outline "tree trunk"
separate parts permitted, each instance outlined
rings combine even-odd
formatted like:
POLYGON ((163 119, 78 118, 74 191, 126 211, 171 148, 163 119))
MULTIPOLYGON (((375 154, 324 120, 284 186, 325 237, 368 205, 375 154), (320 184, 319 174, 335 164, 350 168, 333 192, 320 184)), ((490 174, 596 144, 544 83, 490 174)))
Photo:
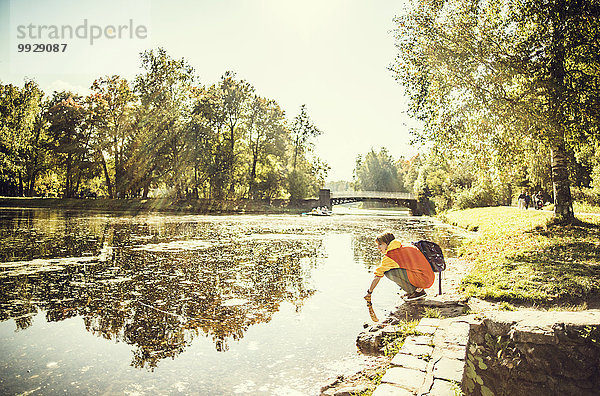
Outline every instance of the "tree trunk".
POLYGON ((112 200, 114 197, 114 193, 113 186, 111 182, 110 177, 107 166, 104 156, 102 152, 100 152, 103 170, 106 182, 109 195, 109 196, 112 200))
POLYGON ((34 196, 35 180, 37 176, 38 173, 35 169, 30 176, 28 182, 27 187, 26 196, 30 197, 34 196))
POLYGON ((122 156, 120 152, 117 148, 117 142, 116 137, 114 142, 115 150, 115 162, 114 166, 115 170, 114 189, 114 197, 117 199, 124 198, 125 194, 125 189, 123 188, 122 175, 122 156))
POLYGON ((295 171, 296 169, 297 158, 299 150, 299 139, 296 139, 294 150, 293 161, 293 166, 292 170, 295 171))
POLYGON ((198 165, 197 160, 194 164, 194 186, 192 192, 193 190, 193 198, 198 199, 199 199, 198 180, 198 165))
POLYGON ((571 195, 568 171, 568 159, 564 145, 565 144, 559 144, 551 148, 551 154, 552 176, 554 196, 554 211, 555 219, 560 223, 571 223, 575 220, 571 195))
POLYGON ((230 185, 229 186, 229 197, 232 198, 234 197, 235 189, 234 171, 235 165, 235 153, 234 126, 231 126, 230 135, 230 154, 228 166, 229 167, 228 172, 229 177, 228 177, 230 185))
POLYGON ((565 60, 566 48, 564 31, 566 24, 566 5, 564 0, 554 1, 554 15, 552 19, 553 28, 552 33, 552 49, 550 53, 550 82, 549 86, 550 109, 551 118, 555 125, 556 134, 551 141, 551 161, 554 198, 554 215, 557 222, 566 224, 571 223, 575 220, 572 203, 572 198, 570 189, 568 165, 569 161, 565 146, 565 138, 564 121, 568 112, 563 106, 566 101, 565 94, 566 90, 565 79, 566 72, 565 67, 565 60))
POLYGON ((252 162, 251 172, 250 176, 249 191, 248 198, 250 199, 254 199, 255 197, 255 192, 256 188, 255 184, 256 174, 256 168, 258 159, 256 155, 255 155, 252 162))
POLYGON ((19 175, 18 180, 19 178, 18 196, 24 196, 23 179, 22 174, 19 170, 19 175))
POLYGON ((65 192, 64 197, 67 198, 71 198, 71 192, 72 188, 71 183, 71 165, 72 157, 71 153, 68 153, 67 157, 66 170, 66 175, 65 192))

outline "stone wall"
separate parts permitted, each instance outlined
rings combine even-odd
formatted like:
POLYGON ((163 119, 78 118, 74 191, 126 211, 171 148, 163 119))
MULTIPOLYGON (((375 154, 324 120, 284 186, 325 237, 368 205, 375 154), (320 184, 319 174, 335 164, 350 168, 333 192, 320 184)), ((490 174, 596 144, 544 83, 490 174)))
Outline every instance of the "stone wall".
POLYGON ((462 388, 467 396, 476 395, 600 395, 600 311, 596 310, 579 312, 551 312, 529 311, 488 313, 481 321, 471 324, 462 388))

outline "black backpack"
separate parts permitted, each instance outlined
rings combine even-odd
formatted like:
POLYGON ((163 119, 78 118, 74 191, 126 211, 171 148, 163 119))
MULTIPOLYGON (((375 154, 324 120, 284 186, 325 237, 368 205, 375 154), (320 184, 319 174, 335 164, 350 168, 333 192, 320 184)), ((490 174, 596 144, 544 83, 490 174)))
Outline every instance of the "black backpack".
POLYGON ((433 271, 440 273, 438 277, 439 279, 439 294, 442 295, 441 272, 446 269, 446 265, 444 259, 441 247, 437 244, 433 242, 424 240, 419 240, 421 241, 411 243, 420 250, 425 257, 429 263, 433 271))

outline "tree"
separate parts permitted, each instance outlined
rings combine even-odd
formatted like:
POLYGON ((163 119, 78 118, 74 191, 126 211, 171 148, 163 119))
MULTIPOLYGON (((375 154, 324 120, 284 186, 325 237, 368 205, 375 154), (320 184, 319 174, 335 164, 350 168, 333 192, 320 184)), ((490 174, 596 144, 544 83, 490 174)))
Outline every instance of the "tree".
POLYGON ((306 109, 306 105, 302 105, 300 109, 300 113, 294 118, 291 130, 293 145, 293 155, 292 170, 295 172, 299 157, 307 151, 311 149, 313 142, 311 140, 323 133, 315 126, 308 114, 306 109))
POLYGON ((398 172, 393 159, 386 148, 382 148, 379 152, 375 152, 372 148, 363 159, 360 155, 356 161, 356 166, 354 171, 355 183, 358 190, 367 191, 384 191, 388 192, 399 191, 405 191, 399 178, 398 172))
POLYGON ((50 147, 56 154, 64 168, 65 181, 64 198, 71 198, 75 196, 83 172, 91 167, 90 154, 90 145, 91 129, 89 123, 89 112, 82 97, 69 92, 55 92, 49 106, 46 116, 49 125, 50 147))
MULTIPOLYGON (((282 159, 285 153, 285 145, 288 132, 285 127, 285 121, 283 112, 275 101, 266 99, 255 95, 249 110, 246 124, 246 128, 248 135, 248 142, 251 160, 248 184, 248 198, 257 198, 258 188, 257 179, 259 167, 265 168, 265 180, 263 180, 261 191, 267 190, 272 191, 274 182, 278 173, 271 169, 278 166, 273 163, 274 157, 282 159)), ((272 192, 266 195, 272 195, 272 192)))
POLYGON ((141 54, 143 73, 135 77, 134 91, 139 98, 140 104, 133 125, 136 135, 132 159, 128 165, 128 171, 132 180, 131 190, 135 193, 140 190, 145 198, 148 194, 151 186, 157 186, 160 181, 175 189, 176 195, 180 197, 185 183, 185 127, 189 121, 192 102, 190 93, 194 79, 193 69, 184 59, 176 60, 170 57, 162 47, 158 49, 146 51, 141 54))
POLYGON ((35 81, 27 81, 22 89, 12 85, 0 85, 0 173, 3 193, 11 195, 22 195, 31 196, 34 192, 36 179, 40 172, 44 170, 46 159, 46 126, 43 116, 43 93, 35 81))
POLYGON ((403 83, 411 100, 411 112, 426 123, 423 138, 434 141, 437 146, 449 153, 466 150, 477 155, 488 152, 496 156, 510 156, 510 151, 503 151, 511 139, 534 139, 545 145, 551 154, 556 220, 569 223, 574 219, 569 184, 569 148, 597 135, 600 71, 597 55, 600 50, 600 22, 598 18, 599 5, 590 1, 511 0, 506 2, 489 2, 480 0, 429 1, 417 2, 406 15, 396 18, 397 27, 395 33, 398 55, 392 69, 397 79, 403 83))
POLYGON ((116 75, 95 80, 91 87, 93 91, 89 98, 93 121, 96 131, 96 153, 101 163, 109 195, 112 198, 125 197, 127 185, 124 179, 125 163, 131 158, 131 145, 134 140, 134 132, 132 128, 135 97, 126 80, 116 75), (107 155, 112 161, 114 169, 110 170, 107 162, 107 155))
POLYGON ((311 152, 313 145, 313 139, 323 133, 315 126, 308 114, 305 105, 301 105, 300 112, 292 121, 291 130, 292 154, 292 168, 287 177, 288 185, 288 190, 291 200, 302 199, 317 192, 317 184, 323 179, 320 185, 324 185, 324 178, 329 168, 327 164, 323 163, 316 158, 311 162, 307 155, 311 152))
POLYGON ((408 160, 401 156, 396 162, 396 167, 398 170, 399 179, 401 182, 404 191, 410 192, 414 192, 414 186, 416 181, 418 177, 419 169, 422 165, 423 162, 422 155, 418 154, 408 160))
POLYGON ((225 168, 227 172, 227 178, 229 182, 229 195, 231 196, 235 193, 236 180, 240 180, 236 173, 238 162, 238 155, 235 142, 243 136, 243 132, 238 131, 247 115, 248 107, 254 88, 247 82, 243 80, 236 80, 234 72, 228 71, 222 77, 219 86, 219 92, 221 96, 224 121, 224 125, 227 131, 226 140, 228 144, 228 148, 225 159, 225 168))
POLYGON ((254 89, 247 81, 235 79, 235 73, 228 71, 221 78, 220 82, 211 86, 197 95, 192 113, 196 118, 196 131, 202 130, 204 135, 208 138, 204 142, 204 149, 212 155, 205 160, 212 197, 222 199, 228 195, 233 198, 237 188, 245 178, 244 172, 245 164, 239 157, 245 150, 244 139, 248 122, 250 103, 254 89))
POLYGON ((227 147, 225 135, 225 115, 221 93, 216 85, 212 85, 207 89, 199 91, 196 100, 192 114, 192 123, 190 129, 193 141, 192 150, 194 160, 195 188, 199 187, 198 175, 201 168, 205 176, 202 181, 207 180, 209 185, 209 198, 223 199, 228 181, 229 170, 227 166, 229 157, 227 153, 227 147))

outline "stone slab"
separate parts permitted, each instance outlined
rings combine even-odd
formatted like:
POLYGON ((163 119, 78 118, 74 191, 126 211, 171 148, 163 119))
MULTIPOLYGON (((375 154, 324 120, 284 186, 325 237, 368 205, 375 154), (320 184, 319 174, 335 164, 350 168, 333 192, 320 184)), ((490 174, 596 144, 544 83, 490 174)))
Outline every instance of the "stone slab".
POLYGON ((420 324, 415 327, 415 331, 416 331, 423 334, 427 334, 431 335, 435 333, 438 328, 439 327, 434 326, 430 326, 420 325, 420 324))
POLYGON ((391 335, 396 334, 399 330, 400 329, 396 326, 390 325, 388 326, 387 326, 382 329, 381 330, 382 333, 386 335, 391 335))
POLYGON ((426 326, 439 327, 440 323, 441 323, 441 319, 437 318, 423 318, 419 321, 419 325, 426 326))
POLYGON ((469 337, 469 333, 470 327, 469 323, 465 322, 452 322, 446 330, 445 339, 445 343, 452 343, 460 345, 467 345, 469 337))
POLYGON ((372 396, 414 396, 414 393, 410 391, 400 387, 391 384, 381 383, 375 390, 372 394, 372 396))
POLYGON ((420 345, 413 343, 405 343, 400 350, 401 353, 408 354, 416 356, 431 355, 433 351, 433 347, 428 345, 420 345))
POLYGON ((426 371, 428 362, 413 355, 409 355, 401 353, 397 353, 394 357, 390 363, 394 366, 398 366, 417 370, 422 371, 426 371))
POLYGON ((380 381, 383 383, 393 384, 399 386, 408 390, 412 392, 416 392, 419 388, 423 382, 425 378, 425 373, 421 371, 402 367, 390 367, 386 372, 380 381))
MULTIPOLYGON (((465 360, 466 354, 466 346, 452 344, 448 345, 439 345, 439 350, 442 356, 452 359, 465 360)), ((435 346, 438 347, 438 344, 435 346)))
POLYGON ((410 336, 406 338, 405 343, 411 343, 419 345, 432 345, 433 341, 433 337, 429 335, 424 335, 420 336, 410 336))
POLYGON ((369 387, 365 385, 360 385, 358 386, 350 386, 341 388, 335 391, 336 392, 332 395, 335 396, 352 396, 365 392, 369 390, 369 387))
POLYGON ((439 361, 434 364, 433 374, 435 379, 441 379, 449 381, 455 381, 460 383, 462 380, 465 362, 460 360, 447 358, 448 357, 442 357, 439 361))
POLYGON ((516 342, 532 343, 537 344, 550 344, 554 345, 559 343, 558 337, 552 328, 536 326, 534 325, 525 325, 523 324, 518 327, 510 330, 509 334, 512 340, 516 342))
POLYGON ((426 395, 431 396, 448 396, 455 395, 455 386, 451 382, 440 379, 435 379, 432 386, 430 390, 426 395))

